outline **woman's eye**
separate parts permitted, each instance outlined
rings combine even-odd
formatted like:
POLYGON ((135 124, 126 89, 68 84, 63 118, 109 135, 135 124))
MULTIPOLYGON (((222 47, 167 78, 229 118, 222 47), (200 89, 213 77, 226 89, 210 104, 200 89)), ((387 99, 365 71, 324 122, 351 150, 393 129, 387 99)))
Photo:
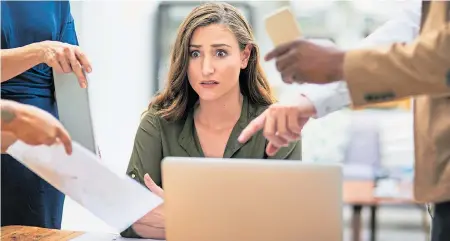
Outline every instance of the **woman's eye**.
POLYGON ((195 50, 196 51, 191 51, 190 55, 192 58, 196 58, 200 56, 200 55, 199 51, 195 50))
POLYGON ((220 57, 224 57, 227 56, 227 52, 222 50, 218 50, 216 54, 216 56, 220 57))

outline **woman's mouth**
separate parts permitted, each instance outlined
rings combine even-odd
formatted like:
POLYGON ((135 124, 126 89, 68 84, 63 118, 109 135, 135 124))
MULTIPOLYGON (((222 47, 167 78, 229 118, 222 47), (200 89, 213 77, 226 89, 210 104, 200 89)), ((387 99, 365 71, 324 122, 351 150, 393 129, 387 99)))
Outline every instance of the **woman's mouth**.
POLYGON ((218 85, 219 83, 219 82, 212 80, 208 81, 201 81, 200 84, 204 87, 213 87, 218 85))
POLYGON ((216 81, 212 80, 208 81, 202 81, 201 84, 204 85, 209 85, 220 84, 216 81))

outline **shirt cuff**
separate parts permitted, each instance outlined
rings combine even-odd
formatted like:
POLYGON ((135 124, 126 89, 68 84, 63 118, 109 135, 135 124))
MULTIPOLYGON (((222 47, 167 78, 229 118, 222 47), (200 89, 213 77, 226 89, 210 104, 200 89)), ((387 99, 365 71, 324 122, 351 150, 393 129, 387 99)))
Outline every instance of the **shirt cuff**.
POLYGON ((300 94, 308 98, 313 104, 316 110, 316 116, 313 118, 320 118, 325 116, 328 114, 341 109, 351 104, 351 101, 347 84, 343 81, 339 81, 337 82, 324 85, 308 84, 302 84, 300 90, 300 94))

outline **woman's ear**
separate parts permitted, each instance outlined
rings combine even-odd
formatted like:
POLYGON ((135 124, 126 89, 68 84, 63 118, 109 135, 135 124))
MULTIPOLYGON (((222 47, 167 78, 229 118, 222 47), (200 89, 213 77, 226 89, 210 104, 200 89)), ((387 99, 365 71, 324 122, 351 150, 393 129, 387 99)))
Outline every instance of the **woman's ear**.
POLYGON ((243 51, 241 53, 241 69, 245 69, 247 67, 249 59, 251 55, 251 53, 253 46, 252 44, 247 44, 243 51))

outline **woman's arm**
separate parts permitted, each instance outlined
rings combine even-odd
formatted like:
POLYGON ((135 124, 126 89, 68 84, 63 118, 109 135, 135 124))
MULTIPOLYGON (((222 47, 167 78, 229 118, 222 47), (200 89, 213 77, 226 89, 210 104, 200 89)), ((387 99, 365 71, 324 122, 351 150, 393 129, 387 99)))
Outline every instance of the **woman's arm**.
POLYGON ((1 69, 1 82, 4 82, 16 76, 41 63, 45 63, 59 73, 68 73, 73 72, 77 77, 81 87, 86 89, 87 85, 87 81, 83 69, 89 73, 92 71, 91 65, 86 55, 78 46, 56 41, 44 41, 17 48, 1 50, 1 60, 2 64, 1 69))
MULTIPOLYGON (((159 186, 161 186, 161 171, 162 149, 160 133, 160 127, 158 118, 151 113, 147 113, 142 119, 136 134, 133 149, 126 173, 135 180, 144 185, 144 176, 147 172, 153 181, 159 186)), ((160 235, 161 230, 155 229, 153 231, 151 227, 146 228, 145 224, 143 225, 133 225, 121 233, 121 236, 129 238, 142 238, 142 236, 152 236, 152 238, 160 235)))
POLYGON ((39 43, 35 43, 24 46, 16 48, 8 49, 1 49, 1 82, 4 82, 18 75, 39 64, 43 62, 42 59, 41 49, 39 43))

